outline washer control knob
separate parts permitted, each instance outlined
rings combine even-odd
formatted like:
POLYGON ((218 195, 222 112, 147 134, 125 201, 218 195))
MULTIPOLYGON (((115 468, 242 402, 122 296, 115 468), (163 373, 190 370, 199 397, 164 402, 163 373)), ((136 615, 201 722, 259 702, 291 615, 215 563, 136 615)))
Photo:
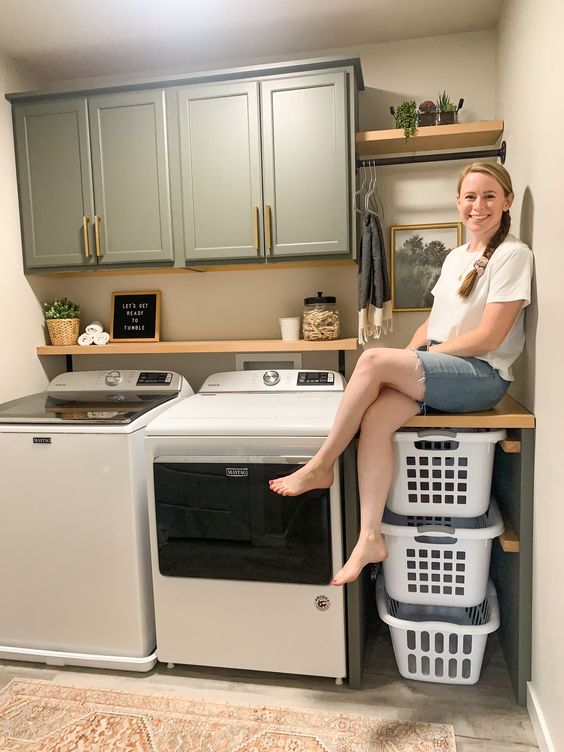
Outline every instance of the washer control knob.
POLYGON ((122 380, 122 376, 120 372, 116 370, 117 371, 111 371, 105 376, 105 381, 108 386, 115 386, 119 384, 122 380))
POLYGON ((277 384, 280 380, 280 376, 278 372, 274 370, 270 370, 265 372, 263 376, 263 381, 265 385, 269 386, 273 386, 277 384))

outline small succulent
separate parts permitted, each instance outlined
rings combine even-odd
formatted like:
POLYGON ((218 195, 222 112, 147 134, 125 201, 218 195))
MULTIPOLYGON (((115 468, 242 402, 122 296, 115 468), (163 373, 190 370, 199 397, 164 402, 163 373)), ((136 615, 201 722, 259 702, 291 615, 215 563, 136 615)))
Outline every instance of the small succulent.
POLYGON ((66 298, 57 298, 48 303, 43 303, 44 315, 45 319, 75 319, 80 318, 80 306, 74 303, 65 297, 66 298))
POLYGON ((443 90, 442 94, 438 94, 437 101, 438 109, 442 112, 455 110, 456 108, 455 104, 450 100, 450 96, 443 90))
POLYGON ((403 101, 393 112, 395 119, 396 128, 401 128, 404 130, 405 142, 417 132, 417 106, 415 101, 403 101))
POLYGON ((434 102, 430 100, 426 100, 422 102, 421 102, 419 106, 419 110, 422 114, 427 112, 431 113, 436 111, 436 106, 434 102))

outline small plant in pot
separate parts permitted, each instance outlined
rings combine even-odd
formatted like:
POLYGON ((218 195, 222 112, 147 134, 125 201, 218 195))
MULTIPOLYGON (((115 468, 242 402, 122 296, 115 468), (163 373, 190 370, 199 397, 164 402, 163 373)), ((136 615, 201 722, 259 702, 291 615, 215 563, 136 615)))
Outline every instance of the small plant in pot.
POLYGON ((410 137, 416 134, 418 121, 417 108, 415 101, 404 101, 396 108, 390 106, 390 113, 394 116, 396 128, 403 129, 406 143, 410 137))
POLYGON ((436 125, 437 119, 437 109, 435 103, 429 99, 424 101, 419 104, 418 121, 418 126, 429 126, 436 125))
POLYGON ((57 298, 50 302, 43 304, 44 314, 52 345, 72 345, 76 344, 79 336, 80 318, 80 306, 66 298, 57 298))
POLYGON ((438 123, 442 125, 447 124, 452 124, 456 123, 458 119, 457 114, 462 107, 464 100, 460 99, 457 107, 453 102, 452 102, 449 95, 444 90, 437 98, 438 123))

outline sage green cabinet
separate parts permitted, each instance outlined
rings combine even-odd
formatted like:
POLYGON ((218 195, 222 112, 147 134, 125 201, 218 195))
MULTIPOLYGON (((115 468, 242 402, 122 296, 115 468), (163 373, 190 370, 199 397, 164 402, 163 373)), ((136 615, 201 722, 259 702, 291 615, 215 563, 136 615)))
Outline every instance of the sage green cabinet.
POLYGON ((154 89, 72 99, 48 99, 35 103, 14 105, 17 162, 25 268, 73 268, 107 264, 130 264, 169 261, 173 259, 163 91, 154 89))
POLYGON ((89 142, 87 101, 83 98, 70 99, 15 105, 14 120, 22 234, 25 262, 27 268, 52 267, 77 267, 95 264, 95 258, 89 253, 88 226, 94 207, 89 142), (86 232, 83 234, 83 216, 86 232))
POLYGON ((261 83, 263 178, 267 253, 269 257, 315 257, 349 253, 350 204, 348 199, 349 171, 346 85, 345 72, 332 72, 323 74, 290 77, 261 83))
POLYGON ((259 229, 262 201, 258 81, 244 81, 180 87, 167 91, 167 107, 169 120, 172 199, 175 222, 175 245, 179 251, 179 262, 184 266, 185 261, 254 260, 265 252, 259 229))
POLYGON ((342 71, 178 87, 167 91, 173 214, 177 263, 241 261, 254 262, 350 254, 350 162, 347 73, 342 71))

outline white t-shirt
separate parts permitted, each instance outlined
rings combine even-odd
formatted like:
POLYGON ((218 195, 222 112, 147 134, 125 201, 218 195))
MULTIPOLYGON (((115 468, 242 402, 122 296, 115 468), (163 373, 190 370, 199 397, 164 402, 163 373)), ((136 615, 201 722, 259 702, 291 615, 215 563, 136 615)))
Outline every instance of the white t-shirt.
POLYGON ((476 280, 473 290, 467 298, 460 297, 457 292, 465 276, 471 269, 474 261, 480 256, 480 252, 468 252, 468 243, 453 249, 447 256, 443 264, 440 276, 432 291, 434 301, 428 326, 428 339, 443 342, 479 327, 486 303, 523 300, 523 306, 511 329, 501 344, 496 350, 476 357, 490 363, 505 380, 513 380, 511 366, 523 349, 525 339, 524 324, 524 308, 530 303, 533 262, 532 252, 526 245, 512 235, 508 235, 492 255, 483 275, 476 280))

